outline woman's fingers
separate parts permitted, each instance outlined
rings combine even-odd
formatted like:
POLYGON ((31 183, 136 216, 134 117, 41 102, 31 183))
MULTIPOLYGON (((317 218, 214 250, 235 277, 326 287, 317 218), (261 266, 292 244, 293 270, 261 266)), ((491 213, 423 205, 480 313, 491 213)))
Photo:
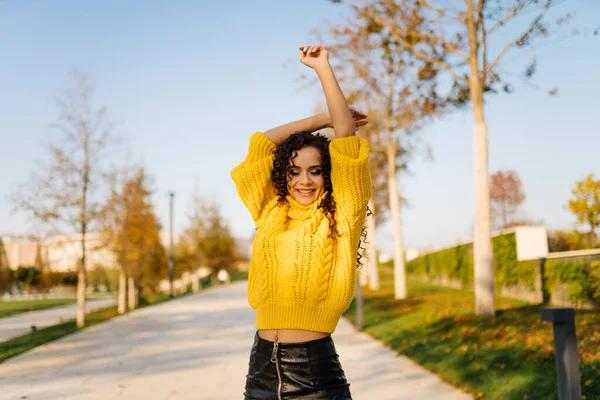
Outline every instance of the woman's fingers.
POLYGON ((317 46, 303 46, 299 48, 301 52, 302 52, 304 56, 309 55, 314 53, 318 53, 321 49, 321 46, 319 45, 315 45, 317 46))
POLYGON ((368 121, 357 121, 359 122, 355 122, 355 132, 359 130, 362 127, 367 125, 368 123, 368 121))
POLYGON ((355 121, 355 131, 356 131, 360 128, 367 125, 369 121, 363 120, 360 121, 355 121))
POLYGON ((355 117, 359 117, 366 118, 368 115, 362 112, 357 110, 356 108, 352 107, 350 107, 350 110, 353 116, 355 117))

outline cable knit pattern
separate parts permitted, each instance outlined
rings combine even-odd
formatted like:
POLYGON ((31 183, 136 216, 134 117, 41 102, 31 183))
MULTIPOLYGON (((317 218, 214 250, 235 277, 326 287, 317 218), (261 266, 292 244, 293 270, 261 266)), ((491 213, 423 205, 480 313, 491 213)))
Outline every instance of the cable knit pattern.
POLYGON ((328 240, 319 240, 314 243, 313 258, 310 269, 307 291, 307 298, 314 303, 319 303, 326 299, 328 282, 331 269, 333 254, 333 241, 329 237, 330 228, 328 223, 322 223, 319 227, 315 236, 319 238, 325 237, 328 240))
POLYGON ((354 297, 356 261, 359 239, 371 190, 369 170, 369 151, 365 141, 356 137, 334 139, 330 144, 333 193, 337 206, 335 217, 339 235, 335 240, 331 238, 329 220, 318 207, 326 192, 310 206, 302 206, 289 195, 284 206, 278 206, 275 192, 270 181, 275 145, 259 131, 251 136, 248 155, 245 160, 233 169, 231 174, 241 199, 249 210, 258 228, 254 242, 249 274, 248 302, 256 311, 256 329, 300 329, 330 333, 334 331, 339 319, 354 297))
POLYGON ((337 210, 340 214, 340 217, 347 218, 354 224, 357 219, 364 219, 364 214, 371 195, 370 172, 368 159, 369 157, 369 149, 366 141, 355 136, 345 138, 335 139, 331 141, 329 146, 332 163, 331 177, 333 188, 333 194, 336 200, 337 206, 337 210))

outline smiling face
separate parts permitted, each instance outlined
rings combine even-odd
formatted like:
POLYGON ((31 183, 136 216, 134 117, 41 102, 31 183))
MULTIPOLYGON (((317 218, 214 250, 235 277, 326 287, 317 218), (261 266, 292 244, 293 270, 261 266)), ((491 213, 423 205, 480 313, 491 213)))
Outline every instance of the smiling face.
POLYGON ((305 206, 311 204, 319 198, 324 191, 324 182, 322 162, 320 151, 315 147, 310 146, 299 149, 296 153, 296 157, 292 157, 289 161, 288 184, 288 192, 298 203, 305 206))

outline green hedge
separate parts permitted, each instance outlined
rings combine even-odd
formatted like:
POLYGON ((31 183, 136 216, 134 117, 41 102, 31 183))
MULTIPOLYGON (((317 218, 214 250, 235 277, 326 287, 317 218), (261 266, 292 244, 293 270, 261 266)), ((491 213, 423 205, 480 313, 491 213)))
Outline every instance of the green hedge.
MULTIPOLYGON (((473 283, 473 244, 469 243, 425 255, 412 260, 407 263, 407 272, 413 274, 426 275, 430 278, 436 278, 445 277, 458 280, 466 287, 470 287, 473 283)), ((524 285, 533 290, 535 286, 535 261, 529 261, 517 262, 516 237, 514 232, 492 238, 495 281, 497 286, 520 284, 524 285)))
POLYGON ((547 290, 550 292, 554 291, 560 283, 566 285, 567 294, 570 300, 576 303, 591 301, 600 302, 600 260, 590 261, 581 258, 576 259, 551 259, 546 261, 544 267, 544 276, 547 290))
MULTIPOLYGON (((545 292, 552 293, 560 284, 565 285, 569 299, 575 303, 588 302, 600 303, 600 259, 596 256, 580 257, 565 259, 550 259, 545 261, 544 268, 545 292)), ((459 280, 466 289, 472 287, 473 281, 473 244, 469 243, 427 254, 409 261, 406 265, 408 274, 424 275, 432 279, 445 277, 459 280)), ((531 291, 535 290, 536 273, 539 269, 541 260, 517 261, 516 242, 516 236, 514 232, 492 238, 495 283, 497 290, 504 285, 523 285, 531 291)))

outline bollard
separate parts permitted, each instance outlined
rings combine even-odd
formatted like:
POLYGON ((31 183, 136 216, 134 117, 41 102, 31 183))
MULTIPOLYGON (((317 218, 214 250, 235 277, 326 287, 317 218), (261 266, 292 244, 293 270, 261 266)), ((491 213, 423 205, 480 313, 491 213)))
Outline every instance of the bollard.
POLYGON ((548 307, 543 307, 541 314, 541 320, 553 323, 554 340, 559 400, 582 400, 580 381, 580 374, 578 358, 574 314, 574 308, 548 307))

